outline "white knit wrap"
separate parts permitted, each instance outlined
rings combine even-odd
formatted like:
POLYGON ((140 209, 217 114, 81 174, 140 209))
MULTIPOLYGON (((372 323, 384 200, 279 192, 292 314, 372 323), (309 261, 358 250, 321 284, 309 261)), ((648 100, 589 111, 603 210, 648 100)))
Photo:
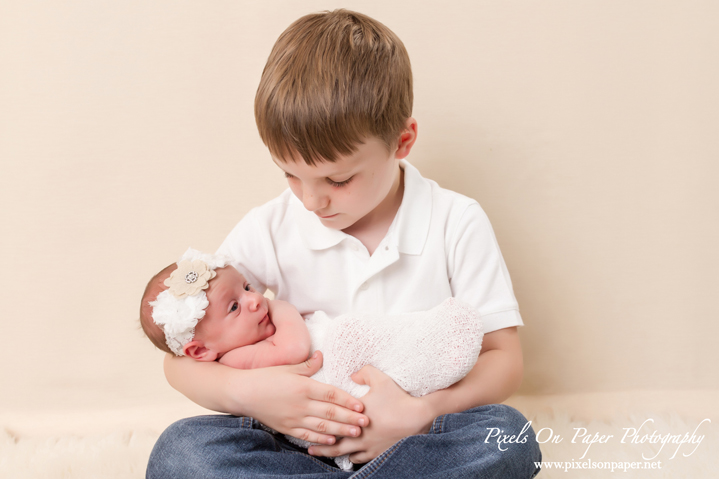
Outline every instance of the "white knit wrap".
MULTIPOLYGON (((168 289, 159 294, 155 301, 149 303, 153 308, 152 316, 155 323, 165 332, 166 343, 172 352, 179 356, 184 356, 183 347, 194 338, 195 328, 199 320, 204 317, 206 308, 209 304, 205 290, 201 290, 196 294, 178 298, 168 289)), ((178 262, 178 267, 182 261, 202 261, 211 270, 227 266, 230 262, 229 258, 219 255, 206 254, 189 247, 178 262)))
MULTIPOLYGON (((478 312, 472 307, 453 298, 449 298, 441 304, 427 311, 391 315, 383 314, 345 314, 332 319, 320 310, 306 321, 312 341, 312 351, 321 350, 324 356, 322 369, 311 378, 338 387, 359 399, 370 390, 369 386, 356 384, 351 379, 351 375, 366 365, 371 365, 382 371, 412 396, 419 397, 450 386, 468 374, 474 366, 480 352, 483 338, 483 324, 478 312)), ((336 463, 342 470, 351 471, 353 467, 348 455, 334 457, 336 463)), ((310 443, 287 435, 289 441, 302 447, 309 447, 310 443)))

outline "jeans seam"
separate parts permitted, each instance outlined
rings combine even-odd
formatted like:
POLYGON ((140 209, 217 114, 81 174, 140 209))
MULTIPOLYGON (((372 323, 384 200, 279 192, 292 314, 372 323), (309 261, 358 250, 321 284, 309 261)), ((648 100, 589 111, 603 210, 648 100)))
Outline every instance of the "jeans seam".
POLYGON ((253 429, 253 421, 257 422, 253 418, 244 416, 220 415, 209 415, 207 416, 199 416, 198 419, 208 419, 210 424, 214 427, 223 428, 246 428, 253 429), (233 421, 230 423, 226 423, 227 418, 231 419, 235 419, 240 421, 233 421), (223 424, 216 424, 217 420, 223 421, 223 424))
POLYGON ((441 415, 437 417, 436 417, 434 421, 433 422, 432 429, 432 433, 437 434, 443 433, 442 432, 444 421, 446 415, 441 415))
POLYGON ((348 479, 358 479, 370 477, 379 469, 382 465, 399 447, 404 441, 405 441, 406 437, 395 444, 382 454, 366 465, 359 471, 355 474, 348 479))

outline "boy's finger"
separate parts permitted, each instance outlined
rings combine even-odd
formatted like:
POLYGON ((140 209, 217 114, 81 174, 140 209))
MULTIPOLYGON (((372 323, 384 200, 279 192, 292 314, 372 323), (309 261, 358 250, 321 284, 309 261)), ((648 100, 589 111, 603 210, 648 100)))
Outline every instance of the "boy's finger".
MULTIPOLYGON (((345 425, 354 426, 365 427, 369 425, 369 418, 365 415, 340 406, 322 401, 311 401, 306 413, 306 417, 335 422, 345 425)), ((332 434, 346 436, 352 435, 345 432, 332 431, 332 434)))
POLYGON ((365 464, 375 458, 366 452, 361 452, 359 453, 353 454, 349 456, 350 461, 354 464, 365 464))
POLYGON ((371 382, 372 369, 375 369, 370 365, 366 365, 352 375, 351 376, 352 381, 358 384, 371 386, 370 382, 371 382))
MULTIPOLYGON (((356 437, 360 435, 362 430, 361 424, 366 424, 370 421, 362 415, 351 416, 344 421, 338 418, 330 419, 323 417, 319 414, 316 416, 307 416, 302 421, 302 425, 307 429, 323 434, 330 434, 334 436, 349 437, 356 437)), ((327 411, 320 408, 321 414, 327 411)), ((330 412, 329 416, 334 415, 330 412)), ((336 408, 339 410, 342 408, 336 408)))
POLYGON ((318 401, 335 404, 351 411, 360 412, 364 409, 363 403, 346 392, 342 390, 332 386, 317 382, 315 387, 311 388, 308 395, 309 398, 318 401))
POLYGON ((287 366, 294 373, 309 377, 315 374, 321 368, 323 360, 322 354, 320 351, 316 351, 312 357, 301 363, 291 366, 287 366))
POLYGON ((352 454, 359 453, 363 446, 361 444, 360 440, 349 438, 343 438, 334 445, 314 445, 309 448, 308 449, 309 454, 318 456, 335 457, 347 454, 352 454))
POLYGON ((302 429, 297 428, 289 430, 289 434, 292 436, 309 442, 317 444, 332 445, 336 443, 336 438, 332 435, 322 434, 306 429, 302 429))

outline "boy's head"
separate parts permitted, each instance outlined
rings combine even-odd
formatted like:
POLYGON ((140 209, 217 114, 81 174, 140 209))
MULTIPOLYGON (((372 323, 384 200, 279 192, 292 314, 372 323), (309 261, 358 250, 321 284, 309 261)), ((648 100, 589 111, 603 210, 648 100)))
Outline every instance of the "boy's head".
POLYGON ((230 350, 258 342, 274 334, 275 328, 269 315, 268 299, 255 291, 242 275, 222 257, 202 254, 190 248, 178 263, 168 266, 150 280, 143 295, 141 306, 141 324, 144 331, 157 348, 180 356, 185 355, 201 361, 214 361, 230 350))
POLYGON ((361 14, 344 10, 305 15, 287 28, 277 41, 265 66, 255 100, 255 114, 260 136, 274 157, 282 161, 295 161, 300 157, 309 165, 326 161, 333 162, 339 157, 351 154, 368 138, 378 138, 390 150, 394 148, 412 113, 413 92, 410 61, 404 46, 398 37, 380 22, 361 14))

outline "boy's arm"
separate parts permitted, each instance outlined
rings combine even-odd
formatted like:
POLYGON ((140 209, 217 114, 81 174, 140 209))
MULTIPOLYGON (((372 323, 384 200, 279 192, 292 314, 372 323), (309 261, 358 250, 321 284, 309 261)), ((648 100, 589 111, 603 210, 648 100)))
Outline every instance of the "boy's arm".
POLYGON ((237 348, 226 353, 219 359, 220 363, 234 368, 245 369, 254 369, 289 364, 299 364, 308 358, 311 346, 310 335, 302 317, 294 306, 287 302, 273 299, 269 304, 269 316, 276 329, 274 335, 255 344, 237 348))
POLYGON ((458 412, 483 405, 500 403, 510 397, 520 386, 523 374, 523 358, 519 335, 516 326, 499 330, 486 334, 483 339, 482 350, 474 367, 465 378, 446 389, 438 391, 421 398, 428 409, 428 414, 434 417, 444 414, 458 412))
POLYGON ((299 364, 249 370, 234 369, 215 362, 201 362, 185 357, 177 357, 168 353, 165 358, 165 374, 170 385, 193 401, 205 408, 238 416, 249 416, 282 433, 312 442, 332 445, 338 436, 355 436, 370 422, 366 415, 360 413, 363 409, 363 403, 342 390, 313 380, 309 377, 317 372, 322 364, 322 354, 318 351, 308 360, 299 364))

